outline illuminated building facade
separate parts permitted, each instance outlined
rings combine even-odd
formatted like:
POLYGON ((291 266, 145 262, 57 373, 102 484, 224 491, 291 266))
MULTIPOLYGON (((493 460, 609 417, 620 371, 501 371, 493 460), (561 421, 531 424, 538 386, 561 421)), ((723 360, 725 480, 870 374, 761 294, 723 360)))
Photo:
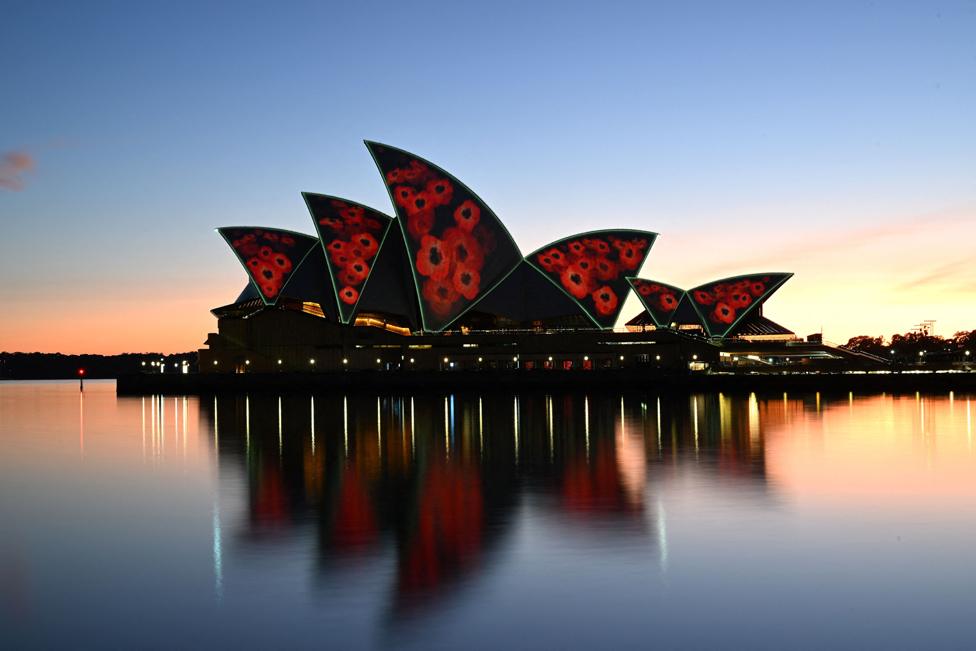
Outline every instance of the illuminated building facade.
POLYGON ((762 317, 762 304, 792 275, 787 273, 750 273, 688 289, 637 277, 658 235, 645 230, 605 229, 564 237, 525 256, 493 210, 460 180, 428 160, 388 145, 366 142, 392 200, 394 216, 333 195, 303 193, 316 233, 311 235, 264 227, 230 227, 218 229, 246 270, 250 283, 233 303, 213 310, 219 325, 200 352, 201 372, 218 372, 501 368, 582 370, 638 366, 665 368, 703 367, 719 359, 718 344, 738 339, 796 340, 792 332, 762 317), (630 291, 634 290, 645 310, 620 329, 615 329, 630 291))

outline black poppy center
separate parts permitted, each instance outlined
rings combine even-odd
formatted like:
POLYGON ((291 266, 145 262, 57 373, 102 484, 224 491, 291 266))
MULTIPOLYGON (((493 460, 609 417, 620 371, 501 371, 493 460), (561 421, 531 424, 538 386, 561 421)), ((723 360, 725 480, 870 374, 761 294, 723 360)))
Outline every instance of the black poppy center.
POLYGON ((580 275, 576 274, 571 274, 570 279, 574 284, 582 284, 582 278, 580 275))
POLYGON ((422 198, 420 198, 415 200, 415 205, 418 209, 422 209, 426 206, 426 201, 422 198))
POLYGON ((443 259, 443 257, 441 253, 437 247, 431 247, 429 254, 429 261, 435 266, 440 265, 443 259))
POLYGON ((471 212, 470 208, 464 208, 461 212, 462 217, 466 219, 470 218, 471 214, 471 212))
POLYGON ((456 248, 455 252, 458 260, 462 262, 466 261, 469 255, 469 254, 464 244, 459 244, 456 248))
POLYGON ((609 301, 609 294, 605 293, 602 293, 600 296, 601 300, 605 301, 609 301))

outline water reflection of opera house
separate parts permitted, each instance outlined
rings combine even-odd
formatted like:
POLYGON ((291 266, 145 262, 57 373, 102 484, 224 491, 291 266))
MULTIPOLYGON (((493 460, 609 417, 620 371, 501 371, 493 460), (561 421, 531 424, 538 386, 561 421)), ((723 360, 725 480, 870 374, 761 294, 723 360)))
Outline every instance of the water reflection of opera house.
POLYGON ((755 397, 693 396, 686 401, 557 396, 464 396, 396 398, 278 396, 265 395, 201 401, 222 466, 245 467, 247 480, 246 531, 224 533, 242 545, 273 544, 300 534, 317 545, 320 571, 327 574, 351 562, 394 554, 396 567, 391 606, 401 613, 480 575, 479 567, 490 562, 521 508, 538 509, 570 536, 600 535, 620 544, 643 544, 665 560, 667 553, 666 515, 659 508, 654 494, 661 482, 682 474, 722 483, 722 490, 749 491, 768 496, 762 429, 803 406, 776 401, 759 403, 755 397))

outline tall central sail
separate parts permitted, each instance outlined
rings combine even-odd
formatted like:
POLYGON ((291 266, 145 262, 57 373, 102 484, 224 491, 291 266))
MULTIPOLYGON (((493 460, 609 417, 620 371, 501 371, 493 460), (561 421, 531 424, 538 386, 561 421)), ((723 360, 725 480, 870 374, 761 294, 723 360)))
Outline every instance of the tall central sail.
POLYGON ((517 245, 496 215, 478 196, 457 179, 439 167, 411 153, 367 140, 366 144, 383 176, 392 199, 406 240, 425 331, 442 331, 471 308, 516 268, 522 257, 517 245))

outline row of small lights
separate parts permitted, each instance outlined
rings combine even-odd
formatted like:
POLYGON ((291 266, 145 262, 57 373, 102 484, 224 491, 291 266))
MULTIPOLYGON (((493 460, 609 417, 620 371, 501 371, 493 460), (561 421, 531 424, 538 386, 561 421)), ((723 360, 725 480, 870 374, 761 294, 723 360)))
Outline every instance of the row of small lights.
MULTIPOLYGON (((443 358, 444 363, 449 363, 452 367, 454 363, 449 361, 448 356, 443 358)), ((309 358, 309 365, 314 365, 317 361, 313 358, 309 358)), ((342 362, 344 366, 348 364, 348 358, 343 358, 342 362)), ((378 357, 375 362, 380 365, 383 361, 378 357)), ((518 362, 520 357, 514 356, 512 361, 518 362)), ((276 364, 282 365, 284 360, 278 359, 276 364)), ((693 354, 692 359, 697 361, 698 357, 697 354, 693 354)), ((245 365, 250 365, 251 362, 248 358, 245 362, 245 365)), ((410 364, 416 363, 414 358, 410 358, 410 364)), ((656 355, 655 360, 660 362, 660 355, 656 355)), ((552 362, 553 361, 553 357, 549 356, 547 361, 552 362)), ((212 365, 217 366, 218 365, 218 361, 214 360, 212 365)), ((479 363, 483 362, 483 358, 479 356, 478 361, 479 363)), ((589 356, 584 356, 584 361, 589 361, 589 356)), ((626 358, 622 355, 618 358, 622 361, 626 358)), ((145 367, 145 361, 141 364, 145 367)), ((156 362, 150 363, 155 366, 156 362)))

